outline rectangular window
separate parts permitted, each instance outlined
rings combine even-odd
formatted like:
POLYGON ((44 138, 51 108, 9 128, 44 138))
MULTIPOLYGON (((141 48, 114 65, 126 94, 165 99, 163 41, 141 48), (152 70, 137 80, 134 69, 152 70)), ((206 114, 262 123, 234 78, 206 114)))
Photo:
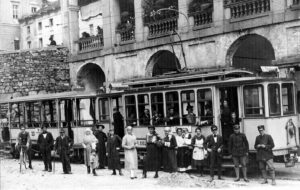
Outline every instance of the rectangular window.
POLYGON ((99 116, 100 120, 101 121, 107 121, 105 122, 109 121, 110 117, 109 116, 109 104, 108 99, 100 99, 99 102, 99 107, 100 113, 99 111, 100 117, 99 116))
POLYGON ((112 108, 117 108, 118 111, 122 114, 123 114, 122 97, 116 97, 112 98, 112 108))
POLYGON ((78 125, 85 126, 89 126, 94 124, 96 120, 95 117, 95 99, 93 98, 88 98, 84 99, 77 99, 76 105, 77 109, 77 120, 79 121, 78 125))
POLYGON ((14 46, 15 50, 20 50, 20 40, 14 40, 14 46))
POLYGON ((42 48, 43 46, 43 39, 41 38, 39 38, 39 48, 42 48))
POLYGON ((27 48, 30 49, 31 47, 31 41, 28 41, 27 44, 27 48))
POLYGON ((275 115, 279 115, 281 114, 280 97, 280 88, 279 84, 270 84, 268 85, 269 101, 269 109, 270 115, 274 116, 275 115))
POLYGON ((183 91, 181 92, 181 96, 182 112, 183 124, 187 124, 191 125, 195 124, 196 120, 196 116, 194 112, 195 102, 195 94, 193 90, 188 90, 190 91, 183 91))
POLYGON ((43 101, 42 104, 42 117, 43 123, 50 127, 57 127, 57 117, 56 108, 56 104, 54 100, 49 100, 47 101, 43 101))
POLYGON ((38 25, 38 30, 42 30, 42 22, 39 22, 38 25))
POLYGON ((26 118, 27 126, 30 128, 38 128, 40 126, 41 118, 41 106, 39 102, 29 102, 25 104, 26 114, 26 118))
POLYGON ((18 19, 19 17, 19 6, 14 4, 13 7, 13 19, 18 19))
POLYGON ((283 114, 286 115, 290 114, 294 114, 294 88, 293 84, 285 83, 286 84, 282 84, 282 104, 283 114))
POLYGON ((153 93, 155 94, 151 94, 151 99, 152 117, 152 124, 156 126, 159 125, 164 125, 164 109, 163 94, 161 93, 153 93))
POLYGON ((49 27, 53 27, 54 23, 53 24, 53 19, 51 19, 53 18, 49 19, 49 27))
POLYGON ((212 98, 212 91, 209 89, 199 89, 197 92, 198 110, 198 115, 200 119, 200 125, 206 126, 204 125, 209 125, 213 124, 213 115, 212 98))
POLYGON ((264 110, 263 91, 263 87, 259 85, 260 86, 256 85, 257 86, 245 86, 244 89, 244 100, 245 116, 251 117, 256 116, 264 116, 264 110))
POLYGON ((143 95, 138 95, 138 102, 139 124, 142 125, 150 125, 150 119, 151 121, 150 113, 149 100, 149 96, 146 94, 141 94, 143 95))
POLYGON ((59 103, 60 123, 61 121, 60 126, 61 127, 71 126, 71 124, 74 120, 75 116, 74 117, 73 101, 69 99, 64 99, 66 100, 60 100, 59 103))
POLYGON ((90 35, 93 36, 94 34, 94 29, 93 24, 91 24, 89 25, 90 31, 90 35))
POLYGON ((31 7, 31 12, 33 13, 37 12, 37 7, 31 7))
POLYGON ((136 126, 137 124, 137 119, 136 100, 134 95, 129 95, 131 96, 126 96, 125 99, 125 103, 126 119, 126 124, 132 126, 136 126))
POLYGON ((178 125, 180 124, 179 109, 179 96, 177 91, 173 92, 167 92, 165 96, 166 96, 166 100, 167 116, 167 125, 178 125))
POLYGON ((25 113, 23 103, 14 103, 10 105, 10 122, 12 127, 15 128, 20 128, 20 127, 25 125, 24 121, 24 117, 25 113))

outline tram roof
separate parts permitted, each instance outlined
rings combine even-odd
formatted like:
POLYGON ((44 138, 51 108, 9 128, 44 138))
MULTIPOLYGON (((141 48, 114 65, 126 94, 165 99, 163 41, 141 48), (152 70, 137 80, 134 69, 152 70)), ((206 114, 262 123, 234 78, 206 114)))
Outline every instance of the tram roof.
POLYGON ((46 94, 42 94, 26 96, 13 98, 14 99, 9 99, 5 101, 0 101, 0 103, 15 102, 27 102, 40 100, 57 99, 71 98, 82 97, 96 96, 96 92, 78 91, 71 91, 67 92, 56 93, 46 94))

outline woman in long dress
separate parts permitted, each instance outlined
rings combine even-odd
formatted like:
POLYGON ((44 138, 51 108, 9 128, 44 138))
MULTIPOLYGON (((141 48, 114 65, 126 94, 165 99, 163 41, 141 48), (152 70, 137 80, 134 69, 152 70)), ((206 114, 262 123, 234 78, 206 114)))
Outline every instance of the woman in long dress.
POLYGON ((114 129, 110 129, 108 138, 107 143, 107 147, 108 165, 108 169, 112 169, 113 171, 112 175, 116 175, 116 170, 119 170, 119 175, 123 176, 121 169, 120 162, 120 158, 119 151, 122 145, 122 140, 118 135, 114 134, 114 129))
POLYGON ((92 149, 96 149, 96 143, 98 142, 97 138, 93 135, 92 130, 89 128, 87 128, 84 135, 83 140, 82 147, 83 145, 84 151, 84 158, 85 164, 87 168, 87 173, 90 174, 91 168, 92 167, 93 172, 95 175, 95 170, 98 164, 98 162, 93 162, 93 164, 91 164, 91 159, 90 161, 91 155, 91 153, 92 149))
POLYGON ((177 137, 176 135, 177 151, 177 162, 178 170, 179 172, 183 172, 186 171, 186 170, 189 165, 189 157, 190 155, 188 154, 189 150, 189 148, 183 136, 182 129, 183 128, 178 128, 176 129, 177 137))
POLYGON ((175 136, 171 134, 171 129, 170 127, 166 127, 164 131, 165 131, 165 136, 163 139, 163 167, 165 172, 170 172, 168 173, 176 172, 177 170, 177 161, 175 148, 177 147, 177 144, 175 136))
POLYGON ((193 152, 192 159, 192 163, 193 167, 197 169, 201 175, 202 177, 203 175, 204 160, 206 156, 205 145, 205 138, 202 134, 201 132, 201 128, 197 127, 195 131, 196 133, 196 134, 192 139, 191 145, 194 147, 193 152))
POLYGON ((153 126, 149 126, 148 128, 149 132, 146 136, 146 140, 147 146, 146 148, 147 152, 145 160, 143 174, 143 178, 146 178, 147 176, 147 171, 155 171, 155 175, 154 178, 158 178, 158 172, 161 166, 161 148, 159 147, 159 143, 160 139, 158 135, 155 130, 155 127, 153 126))
POLYGON ((129 126, 126 128, 127 134, 123 137, 122 144, 123 149, 124 147, 125 159, 125 169, 129 170, 130 172, 130 178, 132 179, 137 178, 135 173, 135 169, 136 171, 138 167, 138 163, 137 152, 136 147, 137 143, 135 135, 133 135, 132 131, 133 131, 131 126, 129 126))

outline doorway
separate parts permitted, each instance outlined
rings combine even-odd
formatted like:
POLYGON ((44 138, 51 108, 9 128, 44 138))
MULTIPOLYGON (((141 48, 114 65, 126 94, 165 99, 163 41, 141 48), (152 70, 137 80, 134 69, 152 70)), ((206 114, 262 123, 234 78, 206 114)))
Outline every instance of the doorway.
POLYGON ((238 98, 237 87, 224 87, 219 89, 220 95, 220 104, 221 122, 220 120, 223 141, 224 147, 224 155, 228 154, 228 141, 230 136, 233 132, 233 127, 235 124, 239 124, 240 121, 239 116, 239 111, 238 98))

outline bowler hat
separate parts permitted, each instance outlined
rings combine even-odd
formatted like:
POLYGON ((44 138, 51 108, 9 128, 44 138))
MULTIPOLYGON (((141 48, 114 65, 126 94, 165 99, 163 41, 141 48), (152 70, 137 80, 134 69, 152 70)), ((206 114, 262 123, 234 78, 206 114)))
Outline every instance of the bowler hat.
POLYGON ((239 125, 235 125, 234 124, 233 129, 236 130, 240 129, 240 126, 239 125))
POLYGON ((60 133, 65 133, 64 129, 62 127, 60 130, 60 133))
POLYGON ((211 127, 211 131, 214 131, 218 129, 218 127, 216 125, 212 125, 211 127))
POLYGON ((264 125, 260 125, 257 127, 259 131, 262 130, 263 130, 265 129, 264 125))
POLYGON ((103 130, 105 127, 105 126, 99 123, 96 123, 96 128, 98 129, 100 126, 103 130))

